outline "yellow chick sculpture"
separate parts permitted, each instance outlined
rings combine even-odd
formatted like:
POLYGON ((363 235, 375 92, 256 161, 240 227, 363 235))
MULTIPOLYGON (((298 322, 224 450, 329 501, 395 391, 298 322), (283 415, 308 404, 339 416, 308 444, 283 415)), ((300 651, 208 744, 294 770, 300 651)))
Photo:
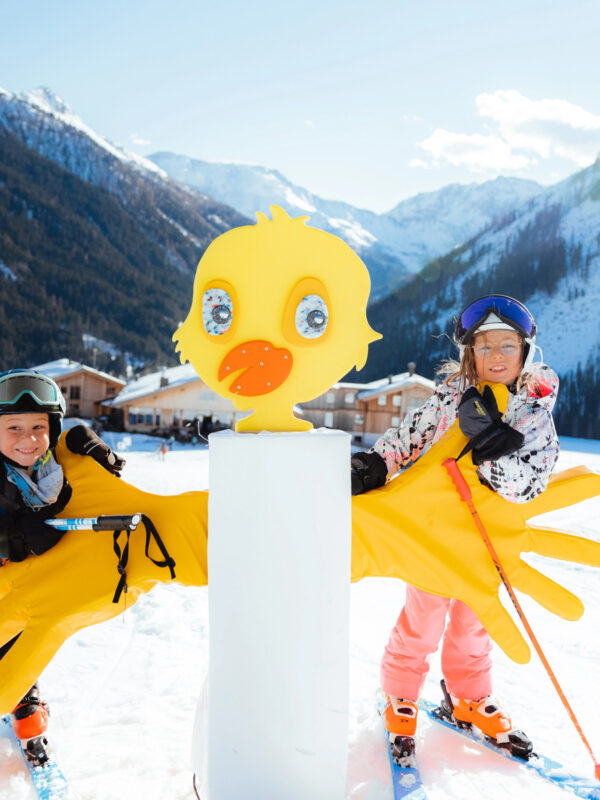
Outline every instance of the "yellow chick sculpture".
POLYGON ((299 431, 311 429, 312 424, 293 415, 294 404, 316 398, 355 366, 360 370, 366 361, 369 344, 382 337, 369 326, 365 313, 371 282, 363 261, 341 239, 305 224, 309 217, 290 218, 281 207, 271 206, 273 221, 257 212, 258 224, 233 229, 214 240, 200 260, 195 277, 192 304, 187 318, 174 335, 182 363, 189 361, 203 381, 221 396, 230 399, 238 410, 254 412, 238 421, 236 431, 299 431))

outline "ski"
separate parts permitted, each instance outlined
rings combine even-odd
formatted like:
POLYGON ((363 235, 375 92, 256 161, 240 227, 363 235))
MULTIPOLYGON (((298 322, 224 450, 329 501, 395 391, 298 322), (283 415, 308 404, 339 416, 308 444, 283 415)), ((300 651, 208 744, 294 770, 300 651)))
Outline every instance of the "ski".
MULTIPOLYGON (((391 771, 394 796, 394 800, 426 800, 426 793, 418 767, 415 762, 414 766, 402 766, 398 764, 394 756, 387 729, 385 729, 386 739, 391 771)), ((385 696, 382 692, 378 692, 377 698, 378 710, 382 720, 385 706, 385 696)), ((413 762, 415 758, 413 754, 413 762)))
POLYGON ((564 765, 545 756, 533 752, 528 760, 512 754, 507 749, 501 748, 489 740, 481 733, 471 728, 460 728, 448 720, 436 714, 440 706, 422 699, 419 702, 419 707, 428 717, 474 742, 481 744, 498 753, 502 756, 535 771, 544 779, 574 794, 578 797, 590 800, 600 800, 600 784, 594 780, 590 780, 570 774, 564 765))
POLYGON ((10 738, 21 754, 26 765, 39 800, 67 800, 72 796, 68 782, 51 752, 48 759, 43 766, 36 766, 26 755, 21 744, 14 731, 9 714, 2 717, 2 718, 2 724, 8 732, 10 738))

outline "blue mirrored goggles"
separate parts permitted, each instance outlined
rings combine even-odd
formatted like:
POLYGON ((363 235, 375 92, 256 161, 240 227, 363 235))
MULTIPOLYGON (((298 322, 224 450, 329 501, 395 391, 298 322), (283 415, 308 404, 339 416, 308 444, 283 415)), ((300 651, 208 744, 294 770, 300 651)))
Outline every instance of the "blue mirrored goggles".
POLYGON ((0 407, 6 408, 14 405, 25 395, 30 395, 41 407, 46 407, 50 410, 54 409, 59 410, 64 402, 56 383, 42 374, 18 373, 6 373, 0 377, 0 407))
POLYGON ((536 324, 531 314, 525 306, 518 301, 510 297, 501 295, 491 295, 479 299, 468 305, 459 315, 455 328, 455 340, 460 344, 466 344, 472 335, 490 314, 494 313, 504 322, 514 328, 523 338, 532 339, 536 334, 536 324))

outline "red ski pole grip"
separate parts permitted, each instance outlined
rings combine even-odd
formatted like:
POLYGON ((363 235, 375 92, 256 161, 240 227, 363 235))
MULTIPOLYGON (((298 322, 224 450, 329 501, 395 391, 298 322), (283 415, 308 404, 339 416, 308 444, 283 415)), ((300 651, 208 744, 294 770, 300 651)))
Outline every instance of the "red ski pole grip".
POLYGON ((462 501, 469 503, 472 497, 470 489, 459 468, 455 459, 451 458, 444 461, 442 465, 445 467, 453 482, 457 490, 462 501))

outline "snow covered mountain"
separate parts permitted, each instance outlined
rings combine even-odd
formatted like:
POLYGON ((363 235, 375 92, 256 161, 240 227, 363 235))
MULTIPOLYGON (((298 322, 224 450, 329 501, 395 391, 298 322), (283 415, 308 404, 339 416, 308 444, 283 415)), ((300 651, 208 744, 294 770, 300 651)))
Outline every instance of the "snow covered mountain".
POLYGON ((87 181, 96 185, 102 185, 109 189, 115 187, 115 165, 108 156, 124 165, 138 168, 141 172, 149 170, 164 178, 164 173, 146 160, 115 146, 84 123, 72 110, 65 101, 46 87, 39 87, 29 92, 12 94, 0 88, 0 122, 19 137, 23 143, 87 181), (105 158, 100 158, 97 148, 101 149, 105 158))
POLYGON ((481 184, 452 185, 438 191, 420 194, 399 204, 387 214, 377 214, 340 201, 326 200, 291 182, 278 171, 259 166, 207 162, 168 152, 158 152, 148 158, 175 179, 215 198, 251 218, 257 210, 265 211, 273 203, 280 205, 293 215, 310 215, 310 224, 339 236, 349 243, 363 258, 370 271, 374 298, 380 297, 399 285, 434 258, 442 255, 471 238, 540 192, 542 187, 535 182, 512 178, 501 178, 481 184))
POLYGON ((535 196, 520 208, 461 247, 432 262, 409 284, 371 308, 370 318, 375 328, 384 334, 384 341, 373 344, 364 379, 398 371, 409 360, 416 361, 419 372, 428 376, 443 357, 447 357, 452 349, 443 334, 452 333, 452 317, 470 300, 486 293, 497 292, 515 296, 527 303, 538 324, 538 344, 543 348, 544 360, 556 369, 563 381, 556 414, 559 427, 575 435, 600 437, 600 220, 600 157, 594 164, 535 196))
POLYGON ((153 200, 159 203, 159 214, 184 236, 204 247, 217 235, 236 224, 241 224, 240 216, 231 209, 176 183, 168 178, 167 174, 152 162, 116 146, 86 125, 63 100, 45 86, 27 93, 11 94, 0 88, 0 124, 28 147, 94 186, 101 187, 118 196, 124 204, 153 193, 153 200), (186 227, 186 218, 192 210, 198 216, 203 215, 206 228, 203 236, 186 227))
POLYGON ((220 233, 248 221, 232 209, 170 179, 153 164, 119 150, 86 126, 62 101, 45 89, 16 96, 0 90, 0 322, 3 332, 3 368, 62 357, 84 358, 83 334, 116 343, 135 358, 154 364, 176 361, 170 336, 187 311, 196 264, 209 243, 220 233), (61 334, 56 333, 56 319, 61 319, 61 334))

